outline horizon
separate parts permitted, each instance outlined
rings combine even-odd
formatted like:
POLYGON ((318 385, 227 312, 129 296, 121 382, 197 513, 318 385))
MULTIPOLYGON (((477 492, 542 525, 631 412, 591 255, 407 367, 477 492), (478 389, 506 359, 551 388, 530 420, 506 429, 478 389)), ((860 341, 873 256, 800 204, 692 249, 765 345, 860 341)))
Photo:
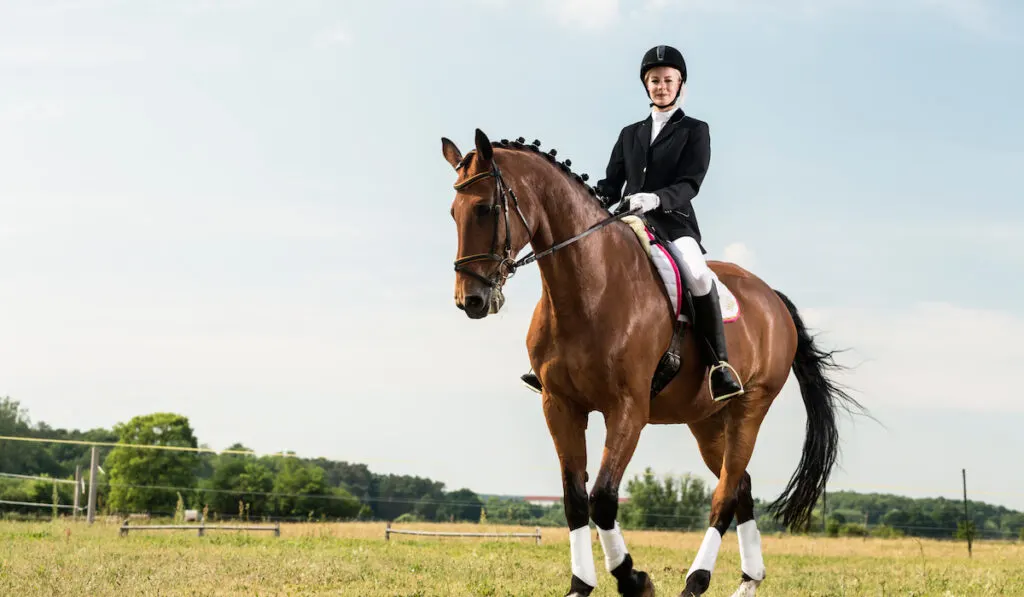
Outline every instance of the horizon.
MULTIPOLYGON (((250 450, 250 455, 256 458, 275 457, 289 457, 307 460, 323 459, 354 465, 365 465, 371 474, 418 477, 441 483, 445 492, 452 492, 467 488, 482 498, 491 497, 522 499, 527 501, 534 500, 562 500, 561 494, 531 494, 527 492, 504 492, 498 493, 478 490, 468 486, 455 486, 443 479, 424 475, 413 475, 396 471, 381 472, 362 462, 339 460, 323 456, 297 454, 285 448, 273 453, 260 453, 250 450)), ((949 493, 932 495, 926 493, 919 495, 910 495, 896 491, 884 491, 885 487, 869 488, 853 489, 826 490, 829 495, 844 493, 849 493, 868 496, 873 495, 898 497, 912 499, 943 499, 962 504, 962 497, 949 497, 949 493)), ((701 479, 711 491, 714 487, 714 478, 689 471, 674 473, 652 470, 657 480, 662 481, 668 476, 681 476, 690 475, 701 479)), ((968 502, 985 505, 1005 508, 1013 512, 1024 512, 1024 508, 1017 508, 992 499, 979 498, 973 495, 968 487, 968 502)), ((233 445, 245 445, 240 442, 235 442, 224 448, 215 448, 204 442, 197 435, 197 452, 218 455, 230 450, 233 445)), ((633 476, 625 477, 621 488, 619 502, 623 503, 629 500, 627 481, 642 477, 642 470, 633 476)), ((123 420, 106 427, 96 427, 89 429, 68 429, 49 426, 50 431, 58 430, 87 432, 93 430, 113 430, 115 425, 126 422, 133 417, 123 420)), ((754 499, 769 503, 779 496, 765 496, 754 493, 754 499)), ((100 444, 84 440, 71 442, 77 445, 100 444)), ((33 421, 30 416, 26 417, 34 427, 46 421, 33 421)), ((142 416, 157 413, 140 413, 132 416, 142 416)), ((101 448, 113 449, 115 446, 102 445, 101 448)), ((12 397, 0 396, 16 401, 12 397)))

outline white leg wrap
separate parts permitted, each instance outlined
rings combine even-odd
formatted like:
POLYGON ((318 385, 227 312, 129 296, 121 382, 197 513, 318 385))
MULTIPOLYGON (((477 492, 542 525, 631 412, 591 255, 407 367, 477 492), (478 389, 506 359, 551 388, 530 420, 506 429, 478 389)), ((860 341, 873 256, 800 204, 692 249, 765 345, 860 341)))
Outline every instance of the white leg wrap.
POLYGON ((619 566, 624 560, 628 552, 620 528, 619 524, 616 520, 612 529, 608 531, 598 528, 598 533, 605 559, 606 569, 610 572, 619 566))
POLYGON ((589 526, 586 525, 570 532, 571 566, 574 575, 592 587, 597 587, 597 577, 592 548, 592 538, 589 526))
POLYGON ((742 572, 751 578, 759 581, 764 579, 766 573, 761 548, 760 534, 753 519, 737 526, 737 534, 738 538, 742 572))
POLYGON ((706 570, 709 572, 713 572, 719 549, 721 544, 722 538, 721 534, 714 527, 710 527, 706 533, 699 550, 695 557, 686 577, 698 570, 706 570))

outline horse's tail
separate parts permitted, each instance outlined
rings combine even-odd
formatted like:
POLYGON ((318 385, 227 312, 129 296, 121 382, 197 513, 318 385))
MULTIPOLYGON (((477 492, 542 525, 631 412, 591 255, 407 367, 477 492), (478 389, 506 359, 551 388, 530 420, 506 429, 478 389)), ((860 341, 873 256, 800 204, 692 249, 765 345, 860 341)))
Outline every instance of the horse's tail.
POLYGON ((850 411, 852 407, 863 411, 862 406, 825 375, 829 372, 844 369, 834 361, 832 352, 824 352, 817 347, 808 332, 796 307, 788 297, 776 290, 776 292, 788 309, 797 330, 798 340, 796 353, 792 367, 799 386, 807 414, 806 433, 800 462, 782 494, 768 508, 769 513, 781 521, 786 528, 802 531, 809 525, 814 507, 823 492, 839 451, 839 437, 835 414, 839 408, 850 411))

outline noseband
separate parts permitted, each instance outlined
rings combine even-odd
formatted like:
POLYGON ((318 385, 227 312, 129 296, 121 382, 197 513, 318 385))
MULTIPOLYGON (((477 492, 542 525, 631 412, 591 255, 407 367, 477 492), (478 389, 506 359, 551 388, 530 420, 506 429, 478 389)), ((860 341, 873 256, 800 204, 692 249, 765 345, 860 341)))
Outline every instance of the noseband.
POLYGON ((532 251, 521 259, 515 261, 511 244, 511 231, 508 215, 510 198, 515 210, 530 236, 530 242, 535 234, 521 210, 516 195, 503 179, 502 174, 496 163, 492 160, 491 170, 477 174, 453 185, 457 192, 481 180, 492 177, 495 179, 497 200, 489 207, 494 216, 494 233, 490 252, 472 255, 458 259, 454 263, 454 271, 464 273, 477 279, 492 288, 500 288, 508 278, 512 277, 518 268, 529 264, 558 250, 576 242, 613 222, 630 215, 637 215, 641 213, 640 209, 620 212, 605 219, 584 231, 537 254, 532 251), (479 261, 495 261, 500 264, 494 275, 488 278, 466 267, 467 265, 479 261), (504 213, 505 241, 502 255, 497 253, 499 225, 504 213))

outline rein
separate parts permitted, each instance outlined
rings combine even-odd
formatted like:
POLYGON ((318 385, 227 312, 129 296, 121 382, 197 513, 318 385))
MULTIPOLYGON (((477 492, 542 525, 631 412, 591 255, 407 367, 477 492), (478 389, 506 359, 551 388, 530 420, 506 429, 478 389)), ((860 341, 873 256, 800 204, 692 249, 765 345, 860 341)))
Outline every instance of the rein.
POLYGON ((495 215, 493 240, 490 252, 463 257, 454 262, 455 272, 462 272, 474 277, 492 288, 499 287, 521 267, 532 263, 574 243, 624 217, 639 214, 641 209, 625 211, 609 216, 580 233, 566 240, 562 241, 539 253, 531 252, 519 260, 514 260, 511 245, 511 233, 508 215, 508 205, 510 197, 515 210, 530 236, 532 242, 534 234, 519 205, 518 199, 513 191, 504 180, 496 163, 492 161, 492 167, 490 171, 480 173, 454 185, 454 189, 459 191, 481 180, 492 177, 495 179, 497 200, 490 208, 495 215), (497 261, 499 265, 496 277, 488 278, 464 266, 477 261, 497 261), (505 232, 504 255, 497 254, 499 223, 501 219, 501 212, 504 212, 505 232))

